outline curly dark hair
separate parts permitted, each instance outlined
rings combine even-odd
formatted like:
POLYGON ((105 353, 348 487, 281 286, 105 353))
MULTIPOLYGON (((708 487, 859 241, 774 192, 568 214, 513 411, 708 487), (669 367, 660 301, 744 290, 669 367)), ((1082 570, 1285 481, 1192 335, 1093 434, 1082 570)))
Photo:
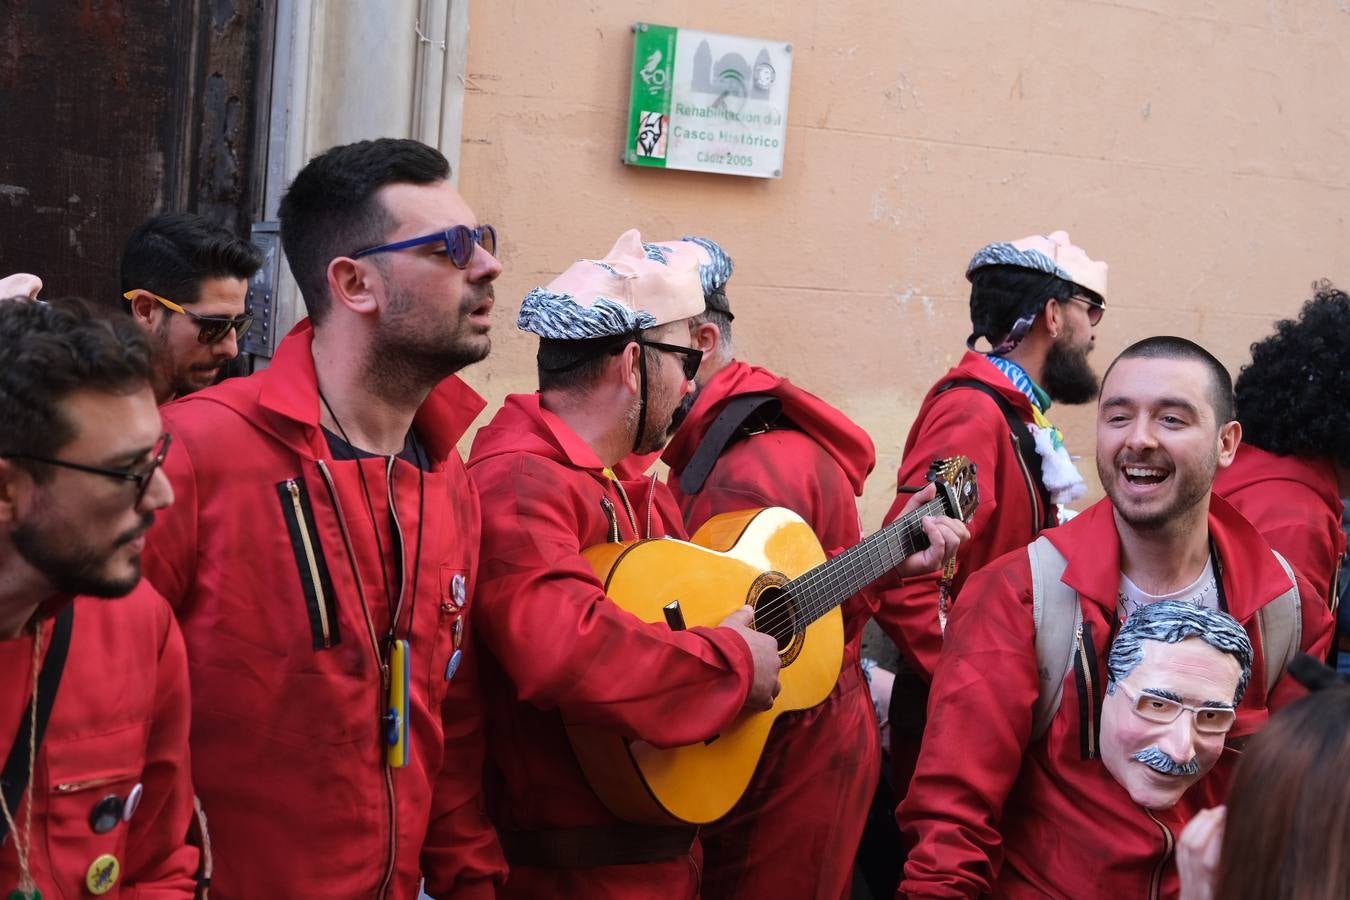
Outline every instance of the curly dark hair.
POLYGON ((1237 417, 1243 427, 1243 440, 1275 454, 1305 457, 1330 457, 1340 465, 1350 467, 1350 297, 1324 279, 1313 284, 1314 296, 1306 302, 1297 318, 1278 321, 1274 335, 1251 345, 1252 361, 1241 369, 1236 384, 1237 417))
MULTIPOLYGON (((76 426, 63 415, 62 402, 69 393, 90 387, 110 392, 132 392, 151 383, 151 353, 143 332, 130 317, 97 308, 83 300, 31 301, 24 299, 0 299, 0 422, 0 455, 53 456, 76 436, 76 426)), ((44 466, 29 470, 41 481, 48 474, 44 466)))

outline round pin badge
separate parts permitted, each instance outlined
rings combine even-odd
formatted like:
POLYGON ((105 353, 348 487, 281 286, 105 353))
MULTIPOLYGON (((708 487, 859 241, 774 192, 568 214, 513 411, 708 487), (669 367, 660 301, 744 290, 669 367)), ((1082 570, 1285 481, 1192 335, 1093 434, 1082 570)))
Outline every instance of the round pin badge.
POLYGON ((143 785, 140 783, 136 783, 127 796, 123 806, 122 817, 123 821, 129 822, 135 813, 141 800, 143 792, 143 785))
POLYGON ((103 797, 95 803, 91 811, 89 820, 91 828, 96 834, 105 834, 112 830, 123 820, 124 802, 121 797, 115 794, 111 794, 103 797))
POLYGON ((454 676, 461 662, 463 654, 462 650, 456 649, 452 654, 448 662, 445 672, 445 680, 450 681, 454 676))
POLYGON ((461 608, 465 606, 466 600, 466 579, 464 575, 460 574, 455 574, 452 579, 452 594, 453 600, 456 606, 461 608))
POLYGON ((102 895, 111 891, 118 881, 120 874, 120 864, 117 858, 111 854, 104 854, 99 856, 89 865, 86 875, 86 887, 93 895, 102 895))

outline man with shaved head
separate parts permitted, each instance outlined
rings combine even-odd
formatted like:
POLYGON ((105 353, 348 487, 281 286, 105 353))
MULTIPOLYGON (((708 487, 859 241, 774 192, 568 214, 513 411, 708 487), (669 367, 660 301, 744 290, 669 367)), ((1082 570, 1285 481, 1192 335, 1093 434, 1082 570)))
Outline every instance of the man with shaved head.
POLYGON ((1007 554, 969 577, 949 622, 933 681, 928 727, 909 794, 897 813, 901 827, 914 842, 899 891, 907 897, 1175 896, 1178 884, 1170 853, 1180 829, 1197 809, 1219 802, 1226 777, 1207 779, 1180 798, 1177 767, 1188 771, 1197 746, 1218 757, 1212 723, 1187 715, 1192 732, 1156 742, 1151 775, 1124 763, 1112 722, 1121 719, 1118 694, 1140 696, 1150 686, 1162 700, 1199 708, 1213 700, 1236 708, 1226 741, 1239 742, 1303 690, 1282 672, 1297 649, 1324 655, 1332 635, 1328 608, 1244 517, 1211 492, 1215 471, 1231 463, 1241 437, 1228 372, 1210 353, 1189 340, 1163 336, 1142 340, 1121 353, 1103 378, 1097 423, 1097 468, 1108 497, 1027 547, 1007 554), (1117 664, 1111 671, 1112 693, 1104 693, 1111 636, 1154 604, 1173 601, 1232 616, 1259 650, 1247 686, 1200 683, 1181 688, 1140 682, 1137 669, 1154 676, 1148 651, 1135 669, 1117 664), (1043 646, 1064 620, 1047 601, 1068 596, 1063 644, 1043 646))

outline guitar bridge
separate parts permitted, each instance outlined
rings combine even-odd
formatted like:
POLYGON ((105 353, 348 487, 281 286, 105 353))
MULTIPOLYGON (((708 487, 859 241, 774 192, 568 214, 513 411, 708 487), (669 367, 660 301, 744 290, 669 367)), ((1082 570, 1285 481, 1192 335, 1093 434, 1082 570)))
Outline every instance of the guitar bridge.
POLYGON ((674 600, 663 607, 663 613, 668 626, 674 631, 685 631, 687 627, 680 604, 679 600, 674 600))

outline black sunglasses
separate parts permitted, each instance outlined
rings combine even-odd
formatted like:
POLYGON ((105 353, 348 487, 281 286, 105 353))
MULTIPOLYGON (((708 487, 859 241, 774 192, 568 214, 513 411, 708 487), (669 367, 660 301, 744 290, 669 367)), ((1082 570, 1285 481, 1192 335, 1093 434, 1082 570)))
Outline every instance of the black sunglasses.
POLYGON ((682 356, 683 374, 687 380, 694 380, 699 370, 702 360, 703 354, 701 350, 695 348, 638 339, 637 343, 642 346, 647 347, 682 356))
POLYGON ((359 259, 373 254, 396 251, 438 242, 443 242, 447 256, 457 268, 466 269, 471 261, 476 247, 481 246, 491 255, 496 256, 497 236, 493 226, 485 224, 473 229, 463 225, 456 225, 446 230, 422 236, 363 249, 353 254, 351 258, 359 259))
POLYGON ((199 315, 172 301, 144 289, 134 289, 124 293, 123 297, 129 301, 133 301, 138 293, 144 293, 172 312, 186 316, 199 328, 197 338, 200 344, 211 345, 223 339, 232 329, 237 339, 241 339, 253 324, 254 318, 252 314, 246 313, 237 317, 209 315, 199 315))
POLYGON ((34 462, 96 474, 120 480, 137 482, 136 502, 138 506, 145 494, 156 470, 163 464, 172 441, 171 435, 163 432, 152 449, 149 459, 124 468, 99 467, 47 457, 42 457, 24 454, 6 454, 5 458, 34 462))

